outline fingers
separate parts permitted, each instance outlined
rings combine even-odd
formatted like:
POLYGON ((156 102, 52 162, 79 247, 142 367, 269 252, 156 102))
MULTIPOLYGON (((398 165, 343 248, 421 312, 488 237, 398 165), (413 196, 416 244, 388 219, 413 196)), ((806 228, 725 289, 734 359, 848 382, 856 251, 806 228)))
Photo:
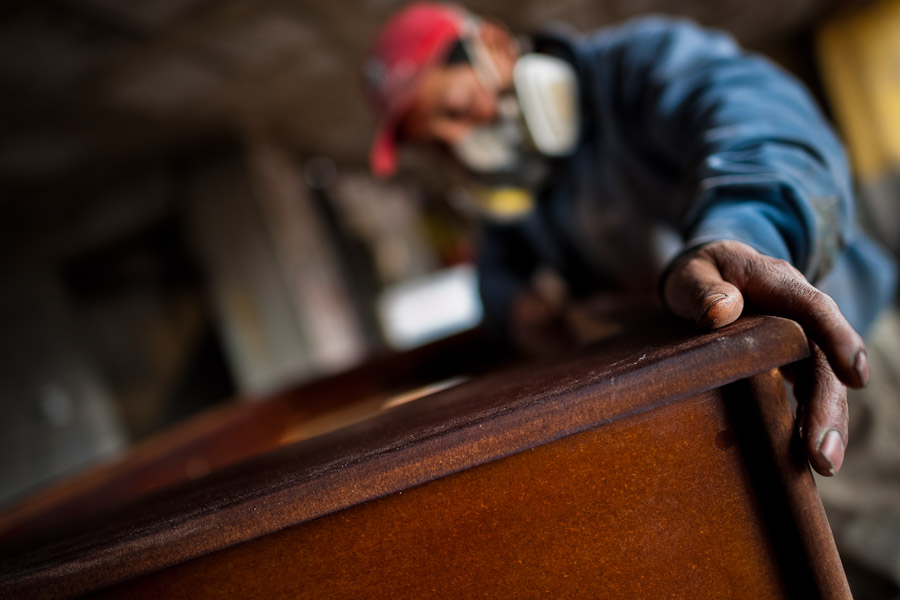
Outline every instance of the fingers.
POLYGON ((747 302, 763 312, 789 318, 800 323, 808 337, 819 346, 826 356, 834 372, 842 382, 852 387, 865 387, 870 371, 863 341, 842 314, 833 299, 810 284, 801 273, 787 262, 763 256, 748 246, 734 242, 725 244, 725 251, 716 256, 716 261, 724 278, 738 286, 742 291, 747 302))
POLYGON ((815 344, 811 344, 812 356, 796 365, 794 370, 796 378, 794 390, 801 408, 800 429, 807 455, 813 468, 821 475, 830 476, 838 472, 843 462, 848 436, 848 417, 846 388, 835 376, 825 355, 815 344))
POLYGON ((839 380, 852 387, 864 387, 868 380, 869 368, 863 341, 846 320, 833 300, 810 284, 801 273, 787 262, 762 255, 746 244, 730 241, 720 241, 703 246, 690 255, 681 259, 670 272, 664 288, 665 299, 676 314, 694 319, 703 326, 718 327, 738 318, 744 300, 762 312, 792 319, 800 323, 808 337, 822 349, 839 380), (725 294, 717 299, 715 294, 725 294))
POLYGON ((800 426, 807 454, 814 469, 822 475, 834 475, 843 463, 848 436, 847 385, 860 388, 868 382, 869 368, 863 341, 843 316, 833 299, 812 286, 799 271, 787 262, 762 255, 747 244, 730 241, 720 241, 705 245, 682 257, 671 267, 663 288, 664 300, 678 316, 690 318, 707 327, 720 327, 740 316, 744 301, 761 312, 792 319, 800 323, 810 342, 811 357, 793 366, 796 394, 801 407, 800 426))
POLYGON ((676 315, 689 319, 693 319, 699 326, 712 329, 724 326, 736 320, 743 310, 743 298, 738 288, 723 279, 714 261, 706 254, 697 253, 683 259, 671 269, 664 288, 664 297, 668 306, 676 315))

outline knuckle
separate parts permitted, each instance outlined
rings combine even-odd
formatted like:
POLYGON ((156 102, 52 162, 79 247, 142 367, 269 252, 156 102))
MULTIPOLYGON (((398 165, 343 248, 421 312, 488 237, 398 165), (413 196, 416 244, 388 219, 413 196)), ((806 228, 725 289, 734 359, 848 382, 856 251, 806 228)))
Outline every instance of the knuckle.
POLYGON ((733 255, 739 255, 745 253, 748 247, 741 243, 737 242, 733 240, 724 240, 716 244, 721 248, 722 252, 723 251, 733 255))
POLYGON ((770 268, 781 277, 791 279, 799 279, 805 281, 805 277, 788 261, 783 259, 777 258, 767 257, 770 268))
POLYGON ((710 245, 710 256, 719 270, 727 280, 739 286, 751 278, 758 270, 759 260, 764 257, 751 247, 743 243, 730 240, 724 240, 710 245))
POLYGON ((806 294, 807 298, 806 303, 809 307, 809 315, 811 319, 827 325, 837 325, 843 321, 839 307, 832 297, 810 285, 806 285, 806 294))
POLYGON ((778 258, 770 258, 772 268, 783 277, 796 279, 808 284, 808 281, 803 273, 792 263, 786 260, 778 258))

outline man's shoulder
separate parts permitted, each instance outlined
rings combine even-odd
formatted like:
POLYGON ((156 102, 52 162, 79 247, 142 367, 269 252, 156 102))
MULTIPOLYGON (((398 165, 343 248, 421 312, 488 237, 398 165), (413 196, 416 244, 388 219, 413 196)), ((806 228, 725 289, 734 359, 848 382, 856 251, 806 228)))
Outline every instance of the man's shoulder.
POLYGON ((731 35, 723 31, 705 27, 688 18, 663 15, 647 15, 629 19, 623 22, 602 27, 586 34, 568 34, 567 41, 576 52, 596 52, 606 50, 612 51, 630 49, 635 49, 642 53, 651 53, 660 51, 661 47, 701 45, 705 47, 715 46, 723 50, 736 48, 736 44, 731 35))
POLYGON ((686 37, 703 38, 727 35, 719 31, 705 28, 687 18, 662 15, 648 15, 632 18, 626 21, 601 27, 588 32, 580 31, 568 23, 554 22, 545 25, 530 37, 535 51, 552 54, 588 51, 614 47, 648 43, 656 39, 673 37, 686 37))

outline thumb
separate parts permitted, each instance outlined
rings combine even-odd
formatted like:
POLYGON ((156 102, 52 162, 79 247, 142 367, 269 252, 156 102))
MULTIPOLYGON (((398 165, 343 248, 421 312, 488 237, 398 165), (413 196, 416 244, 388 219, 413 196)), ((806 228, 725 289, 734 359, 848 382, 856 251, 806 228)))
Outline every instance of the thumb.
POLYGON ((705 254, 701 249, 678 258, 669 271, 663 286, 663 298, 670 310, 680 317, 694 320, 701 327, 713 329, 732 323, 741 315, 744 305, 743 296, 737 287, 724 280, 713 258, 705 254))

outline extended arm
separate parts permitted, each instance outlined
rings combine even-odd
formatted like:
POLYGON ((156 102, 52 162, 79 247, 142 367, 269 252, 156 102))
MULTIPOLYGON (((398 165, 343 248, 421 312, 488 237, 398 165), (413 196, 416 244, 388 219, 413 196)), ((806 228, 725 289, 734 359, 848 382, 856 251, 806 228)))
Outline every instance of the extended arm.
POLYGON ((649 20, 622 29, 620 42, 612 46, 617 81, 622 82, 620 105, 646 155, 687 174, 683 195, 672 199, 687 250, 670 266, 662 283, 664 301, 676 314, 713 329, 738 319, 746 303, 758 310, 800 321, 811 341, 813 357, 798 370, 795 389, 802 408, 801 429, 812 466, 821 474, 832 474, 840 468, 847 440, 846 386, 865 386, 869 373, 863 342, 841 313, 834 301, 809 283, 826 274, 854 236, 852 198, 845 158, 835 137, 803 87, 766 60, 743 53, 727 36, 711 33, 684 22, 649 20))

